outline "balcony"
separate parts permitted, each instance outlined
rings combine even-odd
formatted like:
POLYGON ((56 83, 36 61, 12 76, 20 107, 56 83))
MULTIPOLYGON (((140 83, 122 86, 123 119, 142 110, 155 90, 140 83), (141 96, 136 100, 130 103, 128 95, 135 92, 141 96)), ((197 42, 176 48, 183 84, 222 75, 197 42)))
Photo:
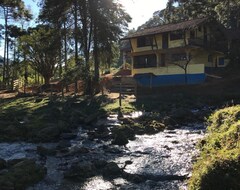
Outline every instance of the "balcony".
POLYGON ((187 45, 192 46, 205 48, 206 49, 213 50, 225 53, 228 51, 228 47, 227 42, 223 40, 217 41, 213 40, 207 41, 202 38, 189 38, 187 42, 187 45))
POLYGON ((188 41, 187 45, 188 44, 190 46, 195 46, 204 47, 205 44, 203 39, 201 38, 189 38, 188 41))

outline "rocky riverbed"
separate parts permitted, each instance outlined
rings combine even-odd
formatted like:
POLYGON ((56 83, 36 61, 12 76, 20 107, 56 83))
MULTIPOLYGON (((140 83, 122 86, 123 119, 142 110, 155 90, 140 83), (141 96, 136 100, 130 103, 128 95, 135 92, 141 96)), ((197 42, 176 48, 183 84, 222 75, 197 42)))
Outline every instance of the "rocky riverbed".
MULTIPOLYGON (((107 120, 100 120, 95 124, 99 126, 103 125, 108 127, 99 128, 92 130, 85 126, 69 133, 62 134, 59 143, 42 143, 38 144, 28 143, 0 143, 0 157, 6 161, 25 159, 29 159, 33 160, 39 165, 46 169, 47 172, 44 179, 35 185, 28 188, 28 190, 52 190, 97 189, 101 190, 114 189, 173 189, 186 188, 186 184, 185 180, 191 175, 191 170, 192 164, 197 154, 195 147, 197 141, 204 136, 205 128, 202 123, 195 123, 174 127, 168 128, 161 132, 150 135, 143 134, 141 135, 136 135, 132 138, 128 138, 126 143, 115 146, 111 137, 113 132, 112 128, 116 125, 121 125, 122 121, 118 120, 116 115, 110 115, 107 120)), ((140 117, 143 113, 137 112, 125 118, 140 117)))

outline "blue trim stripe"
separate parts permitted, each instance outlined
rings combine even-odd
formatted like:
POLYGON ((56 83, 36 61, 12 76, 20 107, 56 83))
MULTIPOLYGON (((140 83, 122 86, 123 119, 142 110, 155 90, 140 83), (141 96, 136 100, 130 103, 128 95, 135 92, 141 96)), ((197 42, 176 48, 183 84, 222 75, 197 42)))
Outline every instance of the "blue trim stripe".
POLYGON ((190 84, 197 84, 202 83, 204 82, 206 77, 204 73, 200 73, 202 74, 187 74, 187 80, 185 75, 186 74, 168 75, 161 75, 157 76, 149 74, 136 74, 134 77, 140 85, 145 86, 150 86, 154 87, 171 85, 190 84), (187 84, 186 82, 187 81, 187 84))

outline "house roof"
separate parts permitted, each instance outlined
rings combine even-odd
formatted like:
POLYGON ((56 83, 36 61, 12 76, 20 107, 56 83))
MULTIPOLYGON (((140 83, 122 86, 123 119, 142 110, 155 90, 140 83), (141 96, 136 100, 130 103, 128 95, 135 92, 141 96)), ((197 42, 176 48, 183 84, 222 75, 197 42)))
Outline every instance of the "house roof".
POLYGON ((148 36, 156 34, 158 34, 166 32, 181 30, 193 28, 200 25, 201 24, 207 20, 206 16, 205 18, 201 18, 185 21, 177 23, 162 25, 156 27, 143 29, 136 32, 127 36, 122 39, 123 40, 134 38, 142 36, 148 36))

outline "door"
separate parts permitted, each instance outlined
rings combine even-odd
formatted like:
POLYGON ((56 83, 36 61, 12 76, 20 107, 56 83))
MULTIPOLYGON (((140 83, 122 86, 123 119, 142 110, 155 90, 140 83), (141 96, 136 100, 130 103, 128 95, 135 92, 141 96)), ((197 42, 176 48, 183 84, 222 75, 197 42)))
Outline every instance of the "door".
POLYGON ((162 47, 163 49, 167 49, 168 47, 168 33, 163 33, 162 36, 162 47))

